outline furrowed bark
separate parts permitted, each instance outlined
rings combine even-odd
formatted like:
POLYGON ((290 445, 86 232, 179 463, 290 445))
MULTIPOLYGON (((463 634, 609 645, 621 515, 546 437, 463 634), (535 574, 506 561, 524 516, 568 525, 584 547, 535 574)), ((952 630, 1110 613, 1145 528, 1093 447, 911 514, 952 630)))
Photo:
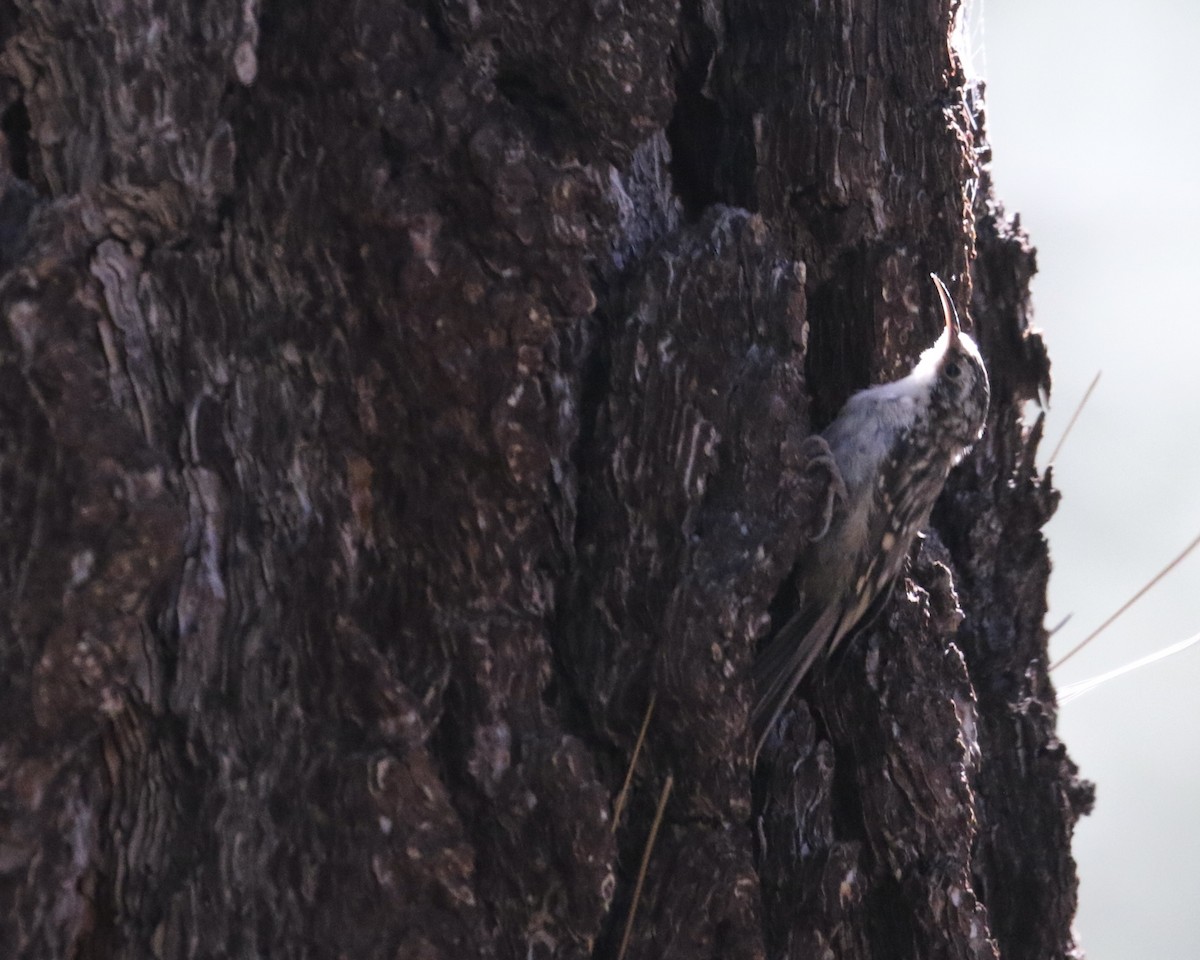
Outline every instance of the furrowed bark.
POLYGON ((0 266, 0 938, 12 958, 405 957, 615 957, 629 927, 625 957, 1070 957, 1076 889, 1069 834, 1091 797, 1056 737, 1042 623, 1049 558, 1040 530, 1057 500, 1021 410, 1049 390, 1049 359, 1028 318, 1033 251, 992 194, 979 86, 967 81, 949 43, 950 5, 782 4, 349 2, 172 4, 29 0, 2 4, 0 266), (786 605, 797 545, 821 525, 826 487, 802 443, 857 388, 904 373, 937 331, 931 269, 946 279, 972 318, 994 385, 987 434, 953 476, 905 580, 879 622, 805 684, 756 768, 747 723, 754 650, 786 605), (651 697, 656 705, 623 816, 611 812, 651 697), (666 780, 673 782, 631 924, 638 869, 666 780))

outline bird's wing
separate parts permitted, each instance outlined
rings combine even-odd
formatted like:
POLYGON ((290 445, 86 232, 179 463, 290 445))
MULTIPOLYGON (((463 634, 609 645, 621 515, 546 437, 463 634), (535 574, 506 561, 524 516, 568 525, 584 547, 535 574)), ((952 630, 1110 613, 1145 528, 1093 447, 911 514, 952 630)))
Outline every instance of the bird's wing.
POLYGON ((754 674, 757 697, 751 718, 756 742, 755 758, 785 705, 814 662, 827 648, 839 625, 840 609, 834 604, 826 607, 814 618, 801 611, 784 625, 756 660, 754 674))
POLYGON ((824 654, 829 654, 847 638, 851 639, 874 625, 892 598, 897 578, 893 577, 873 598, 864 614, 847 624, 846 612, 835 606, 828 607, 815 618, 805 616, 803 611, 792 617, 771 640, 755 662, 754 675, 757 697, 751 717, 755 740, 755 759, 786 704, 818 658, 824 654))

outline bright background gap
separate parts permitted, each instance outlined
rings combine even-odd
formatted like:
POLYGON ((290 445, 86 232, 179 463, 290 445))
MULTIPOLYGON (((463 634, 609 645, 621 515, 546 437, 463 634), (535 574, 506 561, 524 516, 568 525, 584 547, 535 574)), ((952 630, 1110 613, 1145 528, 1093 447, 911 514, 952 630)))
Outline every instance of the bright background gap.
MULTIPOLYGON (((1039 273, 1032 284, 1035 321, 1048 341, 1055 381, 1042 452, 1048 456, 1097 369, 1104 376, 1053 469, 1064 501, 1046 530, 1052 550, 1049 627, 1071 612, 1074 618, 1052 641, 1055 659, 1098 625, 1200 532, 1200 311, 1195 304, 1200 258, 1200 112, 1194 105, 1196 37, 1200 36, 1200 4, 1151 0, 1136 4, 1106 0, 968 0, 968 43, 974 70, 987 81, 985 102, 996 192, 1010 215, 1018 212, 1038 251, 1039 273)), ((1077 827, 1074 848, 1082 881, 1076 930, 1090 960, 1196 960, 1200 953, 1200 707, 1200 647, 1176 657, 1119 679, 1061 708, 1059 731, 1071 755, 1098 790, 1096 810, 1077 827)), ((1200 631, 1200 556, 1197 551, 1088 648, 1053 676, 1058 687, 1114 668, 1200 631)))

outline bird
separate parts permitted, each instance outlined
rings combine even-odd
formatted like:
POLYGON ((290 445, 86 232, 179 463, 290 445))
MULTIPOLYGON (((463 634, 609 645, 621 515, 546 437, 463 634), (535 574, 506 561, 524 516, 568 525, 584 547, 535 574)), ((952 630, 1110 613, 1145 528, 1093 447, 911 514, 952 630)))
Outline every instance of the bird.
POLYGON ((982 436, 990 397, 988 374, 976 343, 963 330, 949 290, 936 274, 930 274, 940 299, 945 327, 934 344, 923 352, 909 375, 892 382, 871 386, 852 395, 829 426, 811 439, 812 458, 828 468, 838 503, 814 538, 801 549, 795 566, 797 609, 761 650, 753 669, 756 694, 751 716, 757 756, 788 700, 817 659, 834 651, 872 611, 886 603, 916 536, 926 524, 950 471, 982 436))

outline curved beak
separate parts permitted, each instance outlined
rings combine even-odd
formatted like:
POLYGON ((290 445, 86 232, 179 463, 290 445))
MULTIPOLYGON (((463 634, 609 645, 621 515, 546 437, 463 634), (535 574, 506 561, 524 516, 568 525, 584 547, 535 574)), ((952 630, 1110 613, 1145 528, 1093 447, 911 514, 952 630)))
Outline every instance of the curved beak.
POLYGON ((949 334, 952 341, 956 339, 961 331, 960 320, 947 288, 941 279, 935 274, 931 273, 930 276, 934 282, 938 292, 944 316, 945 328, 949 334))

